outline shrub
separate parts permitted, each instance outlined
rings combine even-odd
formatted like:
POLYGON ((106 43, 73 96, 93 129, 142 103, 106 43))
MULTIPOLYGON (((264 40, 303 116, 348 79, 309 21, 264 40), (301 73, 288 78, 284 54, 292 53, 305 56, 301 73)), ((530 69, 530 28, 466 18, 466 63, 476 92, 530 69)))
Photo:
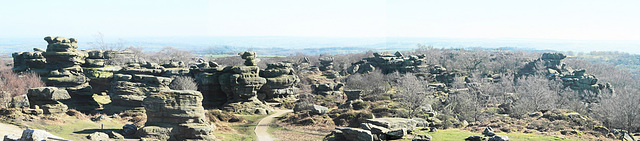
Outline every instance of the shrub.
POLYGON ((244 119, 233 114, 225 111, 217 110, 210 110, 205 112, 205 116, 212 122, 224 121, 225 122, 239 122, 244 121, 244 119))
POLYGON ((195 79, 187 76, 178 76, 177 78, 176 76, 169 86, 171 88, 169 89, 178 90, 197 90, 198 86, 196 82, 195 83, 195 79))
POLYGON ((25 73, 21 74, 15 73, 8 67, 4 61, 0 60, 0 93, 3 93, 0 96, 0 101, 4 104, 0 108, 4 108, 10 106, 12 97, 26 94, 29 88, 41 87, 45 86, 38 75, 34 73, 25 73))

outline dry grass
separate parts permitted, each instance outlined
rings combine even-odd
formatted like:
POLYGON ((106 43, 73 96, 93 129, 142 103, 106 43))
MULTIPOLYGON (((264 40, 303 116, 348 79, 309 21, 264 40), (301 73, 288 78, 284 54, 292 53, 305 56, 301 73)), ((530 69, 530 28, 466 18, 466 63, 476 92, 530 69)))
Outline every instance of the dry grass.
POLYGON ((279 121, 277 121, 270 125, 268 132, 275 138, 284 141, 314 141, 321 140, 328 134, 335 129, 335 126, 318 126, 312 125, 306 126, 302 126, 290 124, 279 121))

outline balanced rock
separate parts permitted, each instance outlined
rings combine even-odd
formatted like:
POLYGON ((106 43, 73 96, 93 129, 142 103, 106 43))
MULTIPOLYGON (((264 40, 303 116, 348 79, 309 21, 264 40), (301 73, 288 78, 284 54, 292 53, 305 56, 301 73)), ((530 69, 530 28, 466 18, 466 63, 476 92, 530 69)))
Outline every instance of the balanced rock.
POLYGON ((144 106, 147 113, 147 121, 144 127, 139 130, 138 133, 142 138, 146 138, 162 140, 213 140, 217 139, 213 136, 214 126, 210 124, 204 113, 204 109, 202 106, 202 95, 199 91, 183 90, 167 90, 156 93, 150 95, 144 99, 144 106))
POLYGON ((295 99, 298 93, 299 88, 295 87, 300 80, 297 75, 295 75, 291 63, 278 62, 280 63, 274 63, 268 64, 266 69, 260 72, 260 77, 266 78, 266 82, 260 90, 259 92, 265 95, 263 99, 267 101, 282 101, 281 99, 287 100, 287 98, 291 99, 295 99))

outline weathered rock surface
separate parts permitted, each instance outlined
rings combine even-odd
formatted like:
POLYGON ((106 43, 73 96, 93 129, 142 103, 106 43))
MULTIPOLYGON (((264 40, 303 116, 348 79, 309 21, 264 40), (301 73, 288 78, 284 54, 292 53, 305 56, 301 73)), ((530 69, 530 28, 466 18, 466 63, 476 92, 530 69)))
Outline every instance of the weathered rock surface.
POLYGON ((341 131, 344 138, 345 139, 348 141, 372 141, 374 140, 374 136, 372 135, 370 131, 362 129, 345 127, 343 128, 335 128, 341 131))
POLYGON ((344 85, 343 83, 325 83, 323 84, 315 84, 311 85, 312 92, 313 94, 326 95, 342 95, 343 93, 341 90, 341 88, 345 86, 344 85))
POLYGON ((24 131, 23 129, 22 135, 13 135, 15 134, 5 135, 4 137, 4 141, 35 141, 54 140, 65 140, 64 138, 58 137, 47 132, 42 130, 32 129, 25 129, 24 131))
POLYGON ((101 132, 95 132, 87 136, 87 140, 88 139, 92 141, 106 141, 110 140, 109 137, 109 135, 105 133, 101 132))
POLYGON ((264 98, 260 98, 268 101, 276 101, 280 102, 285 101, 293 101, 298 94, 299 88, 295 87, 300 80, 297 75, 294 74, 294 70, 291 63, 278 62, 280 63, 275 63, 267 64, 267 68, 260 72, 260 77, 266 78, 266 82, 259 91, 259 92, 264 94, 264 98))
POLYGON ((379 126, 393 130, 398 129, 403 129, 410 130, 410 131, 414 130, 418 122, 414 120, 410 119, 400 118, 375 118, 373 119, 368 119, 367 118, 366 123, 371 123, 371 124, 379 126))
POLYGON ((147 113, 147 121, 144 127, 139 130, 138 133, 142 138, 146 138, 164 140, 217 140, 213 134, 215 127, 209 123, 208 119, 204 116, 204 109, 202 106, 202 95, 199 91, 181 90, 167 90, 156 93, 150 95, 144 99, 144 106, 147 113))
POLYGON ((58 100, 66 100, 71 98, 68 92, 63 89, 59 89, 55 87, 40 87, 38 88, 33 88, 29 89, 27 95, 32 109, 42 109, 44 114, 62 114, 66 112, 69 107, 58 100))

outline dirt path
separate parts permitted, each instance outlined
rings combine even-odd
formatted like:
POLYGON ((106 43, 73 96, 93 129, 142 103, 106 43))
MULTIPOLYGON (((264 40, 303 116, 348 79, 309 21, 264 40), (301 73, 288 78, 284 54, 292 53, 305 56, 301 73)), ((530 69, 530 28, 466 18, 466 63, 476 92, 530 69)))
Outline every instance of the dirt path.
POLYGON ((279 117, 287 113, 293 112, 293 110, 275 110, 276 113, 266 117, 261 120, 258 124, 255 129, 255 134, 257 135, 258 141, 272 141, 274 140, 269 134, 267 131, 268 128, 270 123, 272 123, 275 118, 278 117, 279 117))
POLYGON ((23 130, 17 126, 9 124, 1 123, 0 124, 0 137, 4 137, 5 135, 12 134, 21 135, 23 130))

